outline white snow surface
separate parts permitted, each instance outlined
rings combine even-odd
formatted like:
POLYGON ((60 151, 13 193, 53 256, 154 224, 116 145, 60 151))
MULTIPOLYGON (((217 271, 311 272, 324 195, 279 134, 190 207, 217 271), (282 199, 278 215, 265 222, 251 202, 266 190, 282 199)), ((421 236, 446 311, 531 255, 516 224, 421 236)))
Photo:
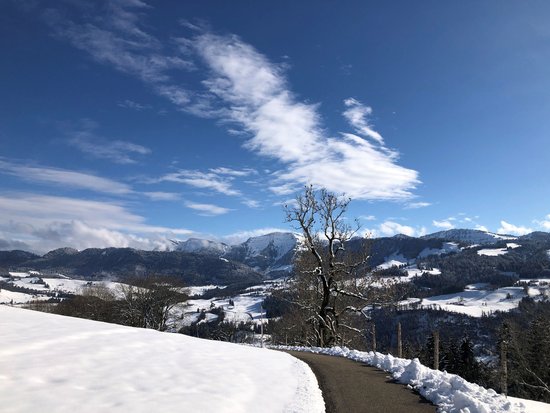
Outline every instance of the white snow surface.
MULTIPOLYGON (((493 290, 487 290, 471 288, 476 285, 470 285, 462 292, 424 298, 425 299, 411 298, 399 303, 403 305, 408 305, 416 303, 416 307, 423 308, 434 308, 446 311, 466 314, 473 317, 481 317, 484 313, 489 314, 498 311, 509 311, 518 307, 520 301, 527 295, 522 287, 506 287, 493 290)), ((536 293, 534 290, 528 294, 531 296, 539 295, 541 292, 536 293)))
POLYGON ((498 248, 496 249, 482 249, 477 251, 477 254, 481 256, 497 256, 507 254, 508 252, 507 248, 498 248))
POLYGON ((27 303, 31 301, 40 300, 48 300, 48 297, 43 296, 36 294, 30 294, 19 292, 10 291, 5 289, 0 289, 0 304, 23 304, 27 303))
POLYGON ((514 403, 521 403, 526 406, 528 413, 550 413, 550 405, 547 403, 524 399, 512 397, 507 398, 514 403))
POLYGON ((8 273, 11 277, 20 278, 24 278, 34 276, 29 272, 8 272, 8 273))
POLYGON ((306 364, 285 353, 222 342, 203 340, 178 334, 165 333, 37 312, 4 306, 0 306, 0 330, 3 334, 0 349, 0 410, 6 413, 43 411, 48 412, 192 412, 324 412, 324 403, 315 376, 306 364))
MULTIPOLYGON (((469 382, 457 375, 431 369, 421 364, 418 359, 409 360, 373 352, 363 352, 342 347, 324 348, 315 347, 311 348, 301 347, 278 347, 285 349, 303 351, 344 357, 376 367, 390 373, 398 382, 409 385, 434 404, 438 406, 438 412, 443 413, 530 413, 539 411, 531 410, 529 400, 507 398, 494 391, 469 382)), ((550 404, 534 402, 542 408, 546 408, 545 412, 550 411, 550 404)))
POLYGON ((204 294, 206 291, 217 288, 222 289, 226 288, 226 286, 216 285, 214 285, 210 284, 212 285, 194 286, 186 287, 187 294, 190 296, 195 296, 204 294))
POLYGON ((459 245, 455 242, 445 242, 440 249, 436 249, 426 248, 422 251, 420 253, 417 258, 424 258, 431 255, 439 255, 446 254, 451 252, 455 252, 459 250, 460 250, 459 245))
POLYGON ((399 277, 402 278, 408 278, 408 282, 409 281, 416 277, 422 276, 422 274, 426 273, 434 275, 438 275, 442 273, 441 272, 438 268, 433 268, 429 270, 423 269, 419 269, 416 264, 412 264, 414 265, 407 266, 405 269, 406 273, 407 273, 407 277, 399 277))
POLYGON ((506 244, 507 248, 514 249, 521 247, 521 245, 516 243, 508 243, 506 244))
POLYGON ((75 294, 80 294, 87 287, 104 287, 109 289, 115 292, 124 284, 116 282, 108 281, 96 281, 94 282, 86 280, 71 279, 51 278, 43 278, 43 281, 47 283, 52 291, 58 291, 70 293, 75 294))
POLYGON ((226 298, 198 299, 193 299, 187 300, 182 311, 184 314, 184 325, 189 325, 196 320, 197 309, 207 311, 213 306, 222 308, 225 312, 225 321, 237 323, 244 322, 264 323, 268 321, 265 317, 265 310, 262 312, 261 305, 267 295, 253 292, 226 298), (229 305, 229 298, 233 300, 234 305, 229 305))
POLYGON ((380 270, 387 269, 393 267, 399 267, 408 263, 408 260, 401 254, 393 254, 385 258, 385 262, 381 264, 376 267, 378 269, 382 269, 380 270))

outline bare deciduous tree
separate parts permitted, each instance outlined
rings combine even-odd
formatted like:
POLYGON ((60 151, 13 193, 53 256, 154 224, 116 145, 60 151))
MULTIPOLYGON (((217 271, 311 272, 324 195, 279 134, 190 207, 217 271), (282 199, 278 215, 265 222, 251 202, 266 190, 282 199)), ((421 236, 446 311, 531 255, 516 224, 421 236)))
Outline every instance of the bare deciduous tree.
POLYGON ((174 306, 186 300, 187 296, 179 279, 174 277, 160 276, 146 276, 132 279, 128 284, 121 284, 119 291, 121 296, 119 307, 120 314, 123 324, 146 328, 152 328, 162 331, 166 329, 166 325, 170 312, 174 306))
POLYGON ((298 252, 295 262, 295 270, 296 278, 293 285, 295 303, 301 313, 305 315, 305 321, 312 326, 315 343, 311 343, 306 339, 307 344, 315 344, 319 346, 328 346, 346 343, 344 331, 362 334, 362 330, 352 325, 351 320, 361 318, 365 306, 389 301, 389 288, 373 288, 374 279, 367 276, 368 245, 365 239, 358 240, 352 248, 349 242, 359 230, 359 224, 350 225, 344 217, 351 199, 338 196, 323 189, 318 191, 309 185, 297 198, 295 206, 285 206, 287 222, 291 222, 303 235, 302 249, 298 252))

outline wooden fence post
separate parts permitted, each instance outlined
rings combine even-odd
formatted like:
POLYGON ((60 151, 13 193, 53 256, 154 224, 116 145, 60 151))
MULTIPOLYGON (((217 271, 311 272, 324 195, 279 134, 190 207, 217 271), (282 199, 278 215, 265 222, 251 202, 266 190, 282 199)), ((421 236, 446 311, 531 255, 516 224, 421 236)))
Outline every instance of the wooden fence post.
POLYGON ((507 366, 507 344, 506 340, 501 340, 500 357, 500 381, 501 393, 507 396, 508 371, 507 366))
POLYGON ((401 324, 402 323, 398 322, 397 327, 397 356, 398 358, 402 358, 403 356, 402 341, 402 337, 401 324))
POLYGON ((376 338, 376 327, 374 322, 372 325, 371 333, 372 331, 372 344, 373 352, 376 352, 376 345, 377 347, 376 338))
POLYGON ((436 370, 440 369, 439 368, 439 331, 435 331, 433 332, 434 350, 434 355, 433 359, 434 363, 433 368, 436 370))

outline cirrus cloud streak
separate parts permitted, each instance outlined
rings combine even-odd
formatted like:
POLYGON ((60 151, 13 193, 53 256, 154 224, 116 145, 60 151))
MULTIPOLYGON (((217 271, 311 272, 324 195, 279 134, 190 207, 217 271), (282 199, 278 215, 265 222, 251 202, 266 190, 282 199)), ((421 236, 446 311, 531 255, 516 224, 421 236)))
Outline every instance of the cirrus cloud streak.
MULTIPOLYGON (((113 1, 109 15, 101 19, 85 19, 82 14, 68 19, 51 9, 46 18, 57 35, 90 55, 94 60, 140 79, 159 95, 165 97, 181 110, 201 117, 217 119, 228 124, 229 134, 245 132, 244 148, 260 156, 276 161, 280 169, 270 175, 269 189, 278 195, 289 194, 301 189, 304 184, 312 184, 362 200, 406 200, 412 198, 412 192, 419 183, 418 172, 398 164, 398 153, 386 146, 380 133, 375 131, 370 121, 373 109, 352 98, 345 99, 343 115, 349 122, 354 133, 344 131, 331 133, 324 127, 319 104, 304 103, 292 92, 285 74, 285 65, 274 63, 252 46, 234 35, 220 35, 199 27, 193 27, 192 36, 173 39, 163 42, 145 30, 141 20, 149 8, 144 1, 113 1), (201 76, 204 89, 190 90, 176 82, 174 74, 178 71, 186 72, 191 70, 201 76)), ((201 188, 210 188, 204 181, 201 188)))

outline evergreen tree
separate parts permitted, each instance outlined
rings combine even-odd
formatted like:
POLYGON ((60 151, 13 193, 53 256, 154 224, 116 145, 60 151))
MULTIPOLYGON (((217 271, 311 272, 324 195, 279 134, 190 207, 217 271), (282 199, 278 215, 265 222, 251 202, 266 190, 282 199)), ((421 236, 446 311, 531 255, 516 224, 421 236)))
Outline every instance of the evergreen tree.
POLYGON ((471 382, 478 382, 481 378, 481 368, 480 364, 476 359, 474 353, 473 344, 469 337, 465 336, 462 340, 462 342, 460 346, 459 357, 458 375, 471 382))

